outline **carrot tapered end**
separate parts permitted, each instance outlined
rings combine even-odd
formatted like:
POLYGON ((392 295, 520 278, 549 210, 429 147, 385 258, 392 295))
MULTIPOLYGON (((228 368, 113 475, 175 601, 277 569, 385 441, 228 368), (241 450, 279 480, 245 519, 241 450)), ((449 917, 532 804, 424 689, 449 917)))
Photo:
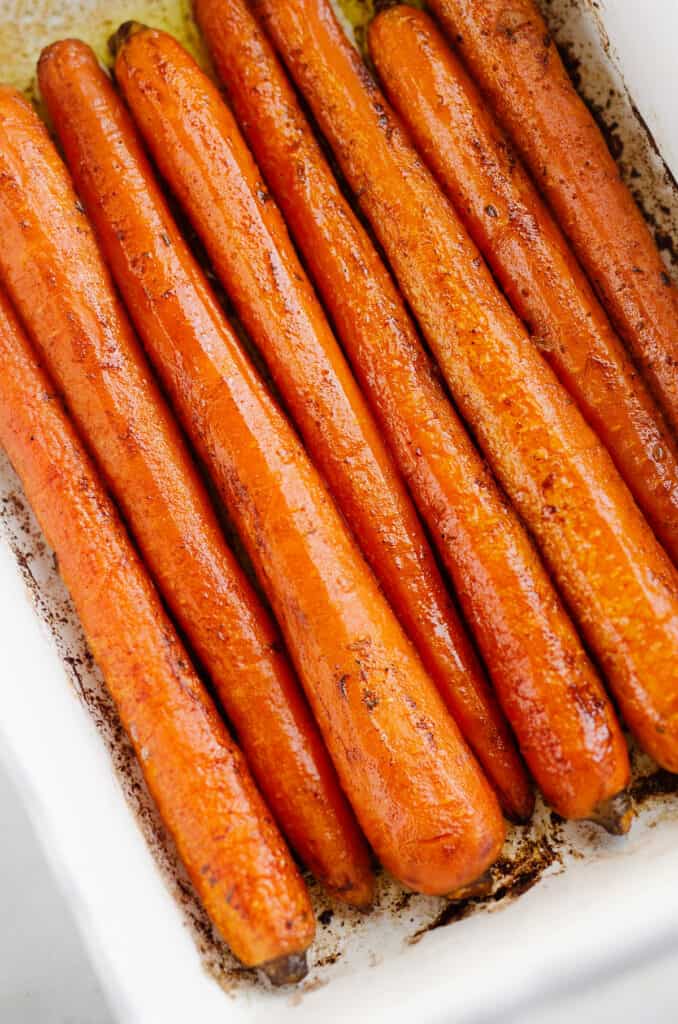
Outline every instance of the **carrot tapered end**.
POLYGON ((277 987, 297 983, 302 980, 308 973, 306 953, 297 953, 281 957, 261 965, 261 969, 266 975, 272 984, 277 987))
POLYGON ((125 43, 130 37, 139 32, 147 30, 148 26, 134 20, 130 20, 123 23, 108 40, 108 46, 111 56, 115 59, 125 43))
POLYGON ((483 899, 491 895, 493 887, 493 873, 488 869, 474 881, 448 894, 447 898, 452 901, 459 901, 471 899, 483 899))
POLYGON ((631 798, 627 791, 623 791, 598 805, 588 819, 603 828, 612 835, 624 835, 628 833, 631 827, 635 814, 631 798))

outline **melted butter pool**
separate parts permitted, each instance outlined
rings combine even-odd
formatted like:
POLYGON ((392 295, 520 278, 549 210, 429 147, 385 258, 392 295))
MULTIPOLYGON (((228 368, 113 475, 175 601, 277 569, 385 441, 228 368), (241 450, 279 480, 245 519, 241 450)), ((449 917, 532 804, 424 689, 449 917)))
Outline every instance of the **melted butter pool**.
POLYGON ((76 37, 90 44, 104 63, 109 64, 108 40, 123 21, 134 20, 168 31, 177 37, 203 63, 204 53, 198 32, 192 19, 190 0, 0 0, 0 78, 4 84, 12 85, 36 99, 36 62, 43 47, 56 40, 76 37))

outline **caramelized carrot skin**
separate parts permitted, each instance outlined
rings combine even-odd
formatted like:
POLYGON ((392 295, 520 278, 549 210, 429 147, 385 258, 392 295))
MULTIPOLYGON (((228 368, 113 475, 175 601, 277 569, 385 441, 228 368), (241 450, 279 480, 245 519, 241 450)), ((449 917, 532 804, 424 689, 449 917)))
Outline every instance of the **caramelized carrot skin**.
MULTIPOLYGON (((217 315, 211 302, 207 312, 199 306, 207 287, 173 221, 125 109, 90 48, 77 41, 63 41, 44 50, 38 69, 41 90, 75 179, 76 188, 92 219, 102 250, 140 334, 187 433, 201 446, 198 416, 189 399, 179 341, 187 331, 214 332, 217 315)), ((201 615, 211 612, 203 656, 212 670, 216 692, 232 723, 256 779, 282 829, 308 868, 343 900, 365 907, 373 898, 373 880, 368 851, 339 784, 317 728, 284 653, 278 631, 228 551, 224 585, 199 589, 201 615)), ((218 555, 223 545, 212 544, 218 555)))
POLYGON ((447 625, 453 610, 416 511, 367 405, 349 369, 296 254, 279 211, 264 184, 231 113, 214 86, 175 40, 161 33, 143 31, 130 36, 116 61, 116 76, 159 167, 187 211, 204 242, 213 263, 248 332, 263 353, 282 396, 314 462, 320 469, 398 617, 428 666, 438 670, 441 654, 436 639, 445 631, 454 644, 447 625))
POLYGON ((91 647, 129 735, 151 793, 206 910, 239 959, 251 967, 307 948, 314 936, 313 913, 305 886, 250 776, 243 759, 194 672, 185 653, 95 471, 17 321, 4 293, 0 290, 0 440, 20 478, 27 497, 53 549, 91 647))
POLYGON ((533 339, 612 456, 619 471, 671 557, 678 565, 678 447, 645 385, 614 332, 563 237, 520 162, 475 87, 431 19, 422 11, 403 5, 385 10, 369 25, 370 52, 388 96, 405 121, 421 153, 455 207, 459 217, 487 261, 517 314, 527 325, 533 339))
POLYGON ((616 327, 635 358, 674 430, 678 432, 678 297, 644 219, 624 183, 595 121, 577 94, 543 20, 532 0, 432 0, 431 6, 503 124, 512 137, 565 232, 616 327))
POLYGON ((156 333, 156 354, 168 380, 176 372, 176 388, 193 418, 192 435, 212 473, 269 598, 350 802, 378 856, 394 875, 413 888, 442 893, 458 888, 481 874, 498 855, 505 833, 498 803, 361 556, 333 502, 297 438, 257 375, 192 260, 188 260, 171 220, 166 223, 172 245, 158 250, 183 254, 171 264, 172 279, 163 281, 163 261, 157 256, 152 267, 159 275, 158 291, 150 289, 156 316, 165 302, 175 311, 177 334, 156 333), (162 296, 170 284, 173 297, 162 296))
POLYGON ((473 429, 480 446, 540 546, 542 554, 610 684, 628 723, 648 751, 669 770, 678 767, 678 684, 675 669, 678 646, 678 582, 675 570, 651 533, 607 455, 549 369, 501 295, 445 197, 418 158, 400 124, 347 41, 328 4, 320 0, 257 0, 256 6, 331 145, 376 234, 442 368, 461 413, 473 429))
MULTIPOLYGON (((198 0, 194 10, 227 91, 229 102, 307 263, 366 396, 371 401, 398 465, 425 520, 428 506, 419 496, 417 462, 423 456, 413 423, 420 419, 445 421, 453 416, 440 387, 436 383, 396 289, 368 237, 341 192, 268 40, 242 0, 198 0)), ((512 738, 436 567, 427 559, 433 602, 409 630, 427 668, 462 732, 497 791, 508 818, 522 820, 529 818, 535 798, 512 738)))
POLYGON ((231 100, 271 183, 278 183, 278 195, 289 197, 283 209, 311 267, 329 282, 323 294, 338 325, 349 321, 342 334, 357 363, 405 476, 455 584, 466 615, 533 774, 549 803, 564 817, 587 817, 600 802, 618 792, 629 780, 629 767, 625 744, 607 698, 533 548, 447 401, 388 275, 369 242, 341 197, 327 171, 289 89, 276 100, 277 87, 268 47, 258 45, 234 3, 220 1, 215 11, 209 0, 200 0, 196 12, 209 37, 217 64, 227 66, 231 100), (360 281, 353 319, 350 301, 353 291, 336 283, 342 279, 360 281), (349 341, 352 323, 365 324, 366 342, 349 341), (262 99, 248 115, 241 93, 262 99), (386 359, 368 343, 369 337, 382 337, 386 359), (265 84, 252 79, 268 66, 270 72, 265 84), (249 91, 239 87, 236 74, 248 77, 249 91), (237 59, 242 44, 247 58, 237 59), (341 268, 332 278, 333 261, 341 268))

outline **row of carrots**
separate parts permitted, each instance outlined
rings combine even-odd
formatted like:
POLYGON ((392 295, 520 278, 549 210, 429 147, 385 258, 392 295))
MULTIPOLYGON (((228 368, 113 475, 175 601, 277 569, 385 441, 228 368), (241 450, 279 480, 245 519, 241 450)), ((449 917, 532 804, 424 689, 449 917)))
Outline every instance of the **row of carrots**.
POLYGON ((530 0, 431 0, 446 39, 428 14, 403 5, 387 8, 369 26, 369 54, 389 99, 381 92, 324 0, 195 0, 195 10, 229 103, 172 36, 128 22, 112 40, 116 89, 88 46, 72 39, 48 46, 39 60, 39 86, 66 164, 25 98, 0 88, 0 436, 51 545, 157 805, 210 918, 244 964, 263 967, 276 984, 301 978, 315 923, 305 884, 287 847, 340 899, 366 909, 374 898, 371 852, 406 886, 427 893, 460 895, 492 865, 504 841, 504 818, 526 822, 533 809, 532 777, 558 814, 629 827, 627 745, 601 676, 638 743, 670 772, 678 763, 678 302, 653 241, 530 0), (263 381, 175 221, 155 168, 196 232, 247 334, 267 364, 278 398, 263 381), (235 526, 274 617, 228 547, 188 442, 209 474, 235 526), (237 747, 184 649, 179 627, 237 737, 237 747), (346 181, 340 186, 298 97, 301 92, 346 181), (442 577, 438 558, 450 576, 471 640, 442 577), (358 201, 361 219, 346 200, 346 184, 358 201))

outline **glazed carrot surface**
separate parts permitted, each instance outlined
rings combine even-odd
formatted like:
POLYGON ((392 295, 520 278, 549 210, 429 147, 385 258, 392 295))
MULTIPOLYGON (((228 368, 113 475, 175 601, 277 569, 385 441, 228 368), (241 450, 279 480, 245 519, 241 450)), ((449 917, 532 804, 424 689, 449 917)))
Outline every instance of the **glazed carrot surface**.
MULTIPOLYGON (((365 393, 372 403, 395 457, 424 518, 427 512, 418 495, 417 440, 409 423, 415 409, 421 419, 448 418, 444 396, 431 379, 431 375, 397 291, 366 234, 341 193, 302 112, 292 88, 271 47, 243 0, 198 0, 194 10, 227 90, 228 99, 307 263, 365 393), (412 370, 402 369, 398 354, 404 346, 412 370), (417 370, 424 385, 417 390, 417 370), (427 414, 425 392, 431 392, 427 414)), ((427 668, 464 735, 494 785, 509 818, 524 820, 532 811, 534 796, 509 731, 436 569, 429 562, 436 607, 435 618, 421 616, 418 634, 425 634, 417 645, 427 668)))
POLYGON ((435 673, 454 671, 456 685, 473 686, 463 675, 476 670, 467 655, 469 645, 444 586, 422 526, 404 484, 299 261, 278 208, 265 185, 231 113, 211 81, 172 37, 160 32, 131 30, 116 59, 116 78, 162 174, 183 205, 205 245, 212 262, 247 331, 264 356, 283 399, 313 461, 320 470, 392 606, 429 670, 435 673))
MULTIPOLYGON (((305 700, 281 647, 281 638, 246 578, 218 537, 210 515, 202 511, 203 536, 198 538, 207 568, 217 567, 219 574, 196 580, 194 605, 185 627, 191 637, 202 624, 200 652, 211 671, 218 697, 234 725, 251 768, 278 822, 308 868, 342 899, 365 906, 372 900, 372 878, 369 856, 305 700)), ((195 412, 190 407, 181 377, 180 355, 167 347, 184 330, 182 297, 173 291, 170 282, 179 279, 189 256, 158 190, 126 111, 88 46, 75 40, 54 44, 42 54, 39 69, 40 87, 82 199, 94 224, 103 252, 145 344, 188 434, 195 434, 195 412)), ((146 409, 154 393, 146 387, 146 409)), ((133 508, 129 517, 136 524, 133 508)))
POLYGON ((23 333, 4 293, 0 290, 0 440, 20 478, 27 497, 55 553, 92 650, 131 740, 148 786, 207 913, 240 960, 250 966, 268 963, 274 977, 297 981, 304 971, 302 954, 314 937, 314 919, 306 888, 250 776, 242 756, 230 737, 197 677, 111 503, 56 394, 23 333))
POLYGON ((612 456, 616 466, 674 562, 678 565, 678 448, 663 417, 617 336, 540 196, 476 88, 428 15, 406 5, 385 10, 369 25, 370 52, 388 96, 405 121, 419 148, 517 313, 527 325, 533 339, 612 456))
POLYGON ((458 407, 540 547, 543 556, 615 694, 624 716, 644 747, 666 768, 678 769, 678 678, 674 669, 678 652, 678 579, 672 564, 653 536, 609 458, 498 291, 479 254, 429 172, 418 157, 400 123, 353 50, 325 0, 256 0, 255 6, 309 104, 377 236, 447 380, 458 407))
MULTIPOLYGON (((390 276, 340 191, 268 41, 241 0, 198 0, 196 11, 232 105, 308 264, 365 390, 370 397, 404 475, 455 582, 465 612, 534 775, 552 805, 564 816, 589 815, 597 803, 622 788, 629 774, 626 753, 611 708, 529 542, 462 428, 433 372, 390 276)), ((497 740, 485 730, 485 748, 473 745, 494 782, 491 755, 497 740)))
POLYGON ((623 339, 635 357, 674 430, 678 432, 678 296, 641 213, 624 183, 599 129, 570 80, 545 23, 532 0, 431 0, 431 5, 466 64, 519 149, 534 178, 550 204, 623 339))
POLYGON ((443 893, 475 879, 496 858, 505 832, 497 801, 373 578, 318 474, 248 360, 178 232, 125 121, 112 135, 115 173, 129 184, 128 193, 141 199, 112 230, 125 233, 125 245, 116 249, 115 264, 124 269, 128 300, 136 295, 145 339, 203 459, 208 464, 277 617, 346 792, 378 856, 394 875, 412 887, 443 893))
MULTIPOLYGON (((306 863, 332 888, 343 889, 349 901, 370 902, 367 858, 328 757, 271 621, 224 541, 211 504, 117 300, 87 220, 60 160, 40 123, 23 101, 9 93, 0 95, 1 163, 20 187, 2 191, 0 219, 11 242, 4 249, 0 267, 31 332, 90 447, 95 454, 160 589, 211 676, 215 690, 233 722, 255 774, 280 823, 306 863)), ((46 87, 52 60, 42 64, 42 79, 46 87)), ((163 246, 162 229, 154 241, 163 246)))

